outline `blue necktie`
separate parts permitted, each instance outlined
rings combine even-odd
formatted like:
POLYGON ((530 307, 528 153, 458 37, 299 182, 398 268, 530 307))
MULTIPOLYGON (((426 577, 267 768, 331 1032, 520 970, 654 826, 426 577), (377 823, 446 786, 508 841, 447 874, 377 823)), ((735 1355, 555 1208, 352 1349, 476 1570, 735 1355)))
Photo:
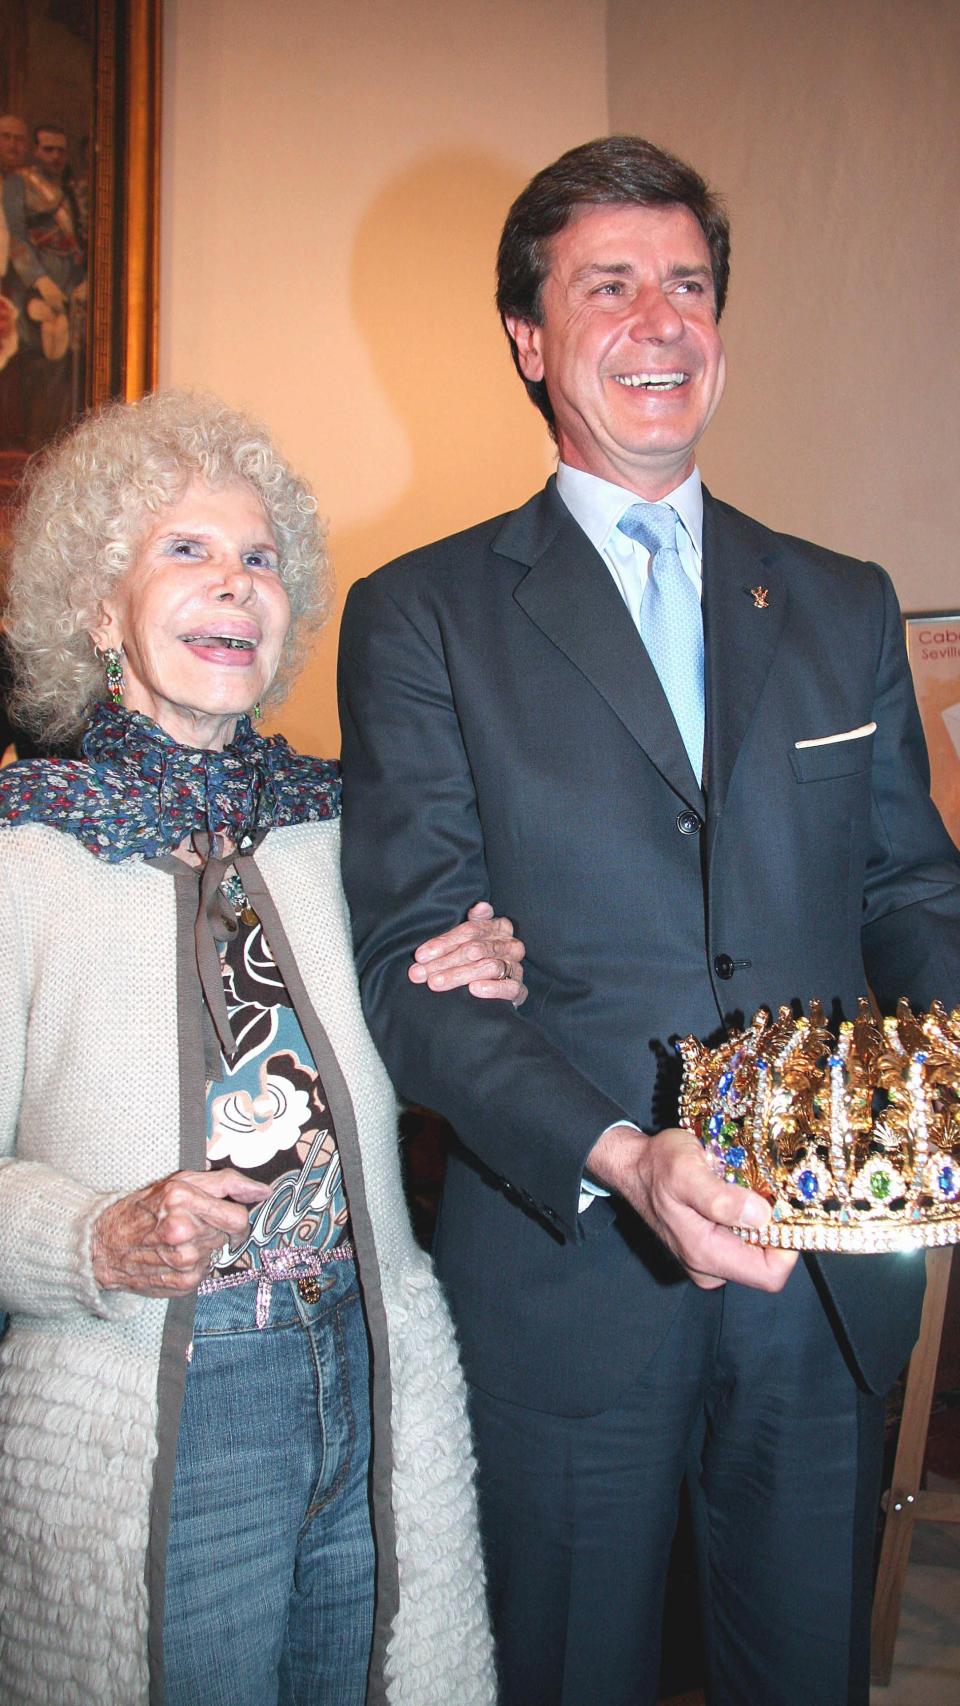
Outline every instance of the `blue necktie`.
POLYGON ((677 513, 667 504, 639 503, 628 509, 618 524, 620 530, 643 545, 652 556, 640 608, 639 632, 659 677, 698 782, 702 776, 704 737, 704 666, 702 610, 696 591, 685 570, 676 546, 677 513))

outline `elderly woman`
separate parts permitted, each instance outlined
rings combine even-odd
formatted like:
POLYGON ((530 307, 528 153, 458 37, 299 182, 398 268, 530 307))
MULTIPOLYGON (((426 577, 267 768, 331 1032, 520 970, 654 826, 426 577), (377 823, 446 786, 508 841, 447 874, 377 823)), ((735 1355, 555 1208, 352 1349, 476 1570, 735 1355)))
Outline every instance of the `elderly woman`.
MULTIPOLYGON (((13 548, 8 631, 22 708, 52 740, 86 727, 80 761, 17 763, 0 775, 0 954, 7 998, 0 1052, 0 1304, 11 1316, 0 1359, 0 1699, 82 1706, 397 1702, 465 1706, 494 1699, 463 1393, 446 1306, 406 1220, 399 1173, 394 1096, 362 1022, 338 873, 338 771, 257 733, 251 722, 284 691, 324 606, 322 542, 312 499, 257 427, 217 403, 169 393, 83 421, 35 470, 13 548)), ((420 949, 413 980, 519 1000, 521 946, 485 904, 466 923, 420 949)))

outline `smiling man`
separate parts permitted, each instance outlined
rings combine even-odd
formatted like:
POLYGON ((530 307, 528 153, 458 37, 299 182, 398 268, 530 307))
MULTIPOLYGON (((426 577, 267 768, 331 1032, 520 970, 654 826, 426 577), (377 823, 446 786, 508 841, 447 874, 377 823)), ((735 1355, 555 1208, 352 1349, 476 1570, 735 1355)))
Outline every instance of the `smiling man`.
POLYGON ((550 243, 551 265, 541 289, 538 316, 507 310, 504 318, 524 378, 545 388, 563 464, 615 483, 655 499, 668 492, 692 470, 695 448, 722 395, 726 369, 718 327, 718 304, 707 238, 695 215, 686 206, 583 206, 550 243))
POLYGON ((724 360, 718 325, 727 285, 730 240, 723 208, 694 170, 637 137, 610 137, 575 149, 537 175, 509 211, 498 254, 498 304, 518 370, 558 444, 557 476, 523 508, 404 558, 351 589, 341 634, 345 876, 368 1020, 401 1093, 444 1112, 459 1134, 445 1183, 435 1254, 457 1316, 472 1403, 483 1523, 505 1706, 648 1706, 657 1699, 661 1608, 681 1480, 689 1476, 697 1530, 711 1706, 843 1706, 867 1701, 870 1570, 880 1456, 882 1399, 916 1338, 923 1264, 885 1256, 803 1258, 743 1244, 730 1228, 768 1219, 765 1201, 717 1178, 677 1116, 676 1035, 712 1037, 761 1006, 812 1000, 849 1014, 869 985, 882 1006, 960 1000, 960 862, 928 797, 926 760, 892 586, 883 570, 774 533, 712 497, 700 484, 695 449, 723 394, 724 360), (531 998, 520 1013, 464 1002, 430 1003, 408 972, 414 947, 479 891, 520 922, 531 998))

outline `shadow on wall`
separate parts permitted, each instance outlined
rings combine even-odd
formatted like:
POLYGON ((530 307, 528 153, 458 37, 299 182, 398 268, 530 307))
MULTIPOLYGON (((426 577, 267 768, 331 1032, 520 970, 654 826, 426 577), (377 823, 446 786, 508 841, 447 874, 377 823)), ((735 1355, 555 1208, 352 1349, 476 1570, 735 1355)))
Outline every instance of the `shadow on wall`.
POLYGON ((527 402, 494 307, 496 251, 504 216, 528 176, 482 154, 455 152, 426 157, 392 182, 372 204, 358 229, 351 284, 352 308, 377 378, 408 439, 411 463, 409 484, 398 504, 372 527, 378 560, 482 519, 527 497, 544 478, 546 434, 540 418, 527 402))
MULTIPOLYGON (((340 609, 350 584, 396 555, 516 505, 541 486, 551 465, 550 442, 540 417, 526 399, 494 306, 496 248, 506 211, 530 173, 474 151, 436 152, 414 163, 386 185, 367 208, 358 226, 351 270, 351 309, 387 408, 406 445, 406 478, 372 464, 364 473, 370 494, 369 520, 354 529, 332 526, 330 544, 338 591, 337 614, 318 643, 305 676, 276 721, 305 750, 332 752, 335 746, 335 658, 340 609), (387 494, 382 509, 377 502, 378 480, 387 494)), ((320 505, 335 511, 335 496, 320 489, 320 505)), ((362 448, 362 423, 352 422, 349 431, 362 448)))

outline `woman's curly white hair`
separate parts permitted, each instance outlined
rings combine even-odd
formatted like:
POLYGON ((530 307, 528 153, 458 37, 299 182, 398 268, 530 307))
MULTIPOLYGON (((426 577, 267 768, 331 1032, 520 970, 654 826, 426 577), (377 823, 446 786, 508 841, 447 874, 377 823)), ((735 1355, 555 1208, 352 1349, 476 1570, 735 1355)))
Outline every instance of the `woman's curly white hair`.
POLYGON ((283 697, 304 660, 310 635, 329 613, 330 588, 323 532, 309 488, 281 459, 263 426, 213 397, 169 389, 133 403, 115 403, 86 418, 43 452, 27 469, 25 496, 13 528, 6 630, 15 683, 11 708, 22 721, 54 742, 74 736, 86 721, 92 703, 105 695, 104 673, 88 633, 98 622, 102 600, 133 564, 140 544, 160 512, 179 499, 195 477, 215 487, 239 479, 252 488, 264 508, 278 547, 279 573, 291 605, 291 621, 277 673, 263 701, 274 705, 283 697))

